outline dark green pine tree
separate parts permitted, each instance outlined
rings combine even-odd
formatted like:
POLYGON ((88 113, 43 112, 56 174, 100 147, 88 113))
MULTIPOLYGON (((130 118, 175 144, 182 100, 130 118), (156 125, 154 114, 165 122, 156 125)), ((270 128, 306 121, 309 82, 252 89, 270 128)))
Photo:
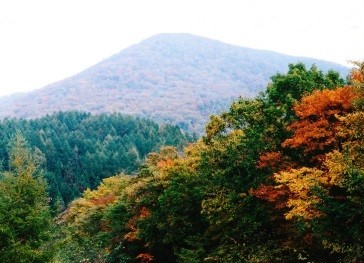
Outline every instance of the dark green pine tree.
POLYGON ((51 236, 52 222, 48 203, 48 199, 46 189, 46 183, 39 168, 36 160, 29 149, 25 140, 18 132, 10 142, 9 149, 9 171, 2 172, 0 176, 0 262, 5 263, 36 263, 49 262, 52 258, 54 249, 49 241, 51 236))

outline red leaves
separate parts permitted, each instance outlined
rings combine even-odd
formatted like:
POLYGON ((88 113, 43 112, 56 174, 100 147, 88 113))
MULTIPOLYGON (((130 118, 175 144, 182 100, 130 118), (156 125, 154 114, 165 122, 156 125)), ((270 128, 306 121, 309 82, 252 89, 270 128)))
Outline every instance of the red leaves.
POLYGON ((257 189, 255 189, 251 191, 252 194, 258 198, 267 201, 267 202, 272 204, 278 209, 284 208, 286 205, 287 199, 289 195, 289 191, 286 187, 267 185, 262 185, 257 189))
POLYGON ((264 168, 269 167, 273 169, 279 165, 282 157, 282 153, 280 152, 269 152, 260 156, 258 164, 258 168, 264 168))
POLYGON ((141 219, 149 217, 150 213, 150 212, 146 207, 142 207, 141 209, 139 218, 141 218, 141 219))
POLYGON ((259 158, 258 164, 257 167, 261 169, 268 169, 272 172, 277 172, 280 170, 286 170, 294 167, 295 165, 294 161, 289 159, 286 155, 285 157, 282 152, 269 152, 262 154, 259 158))
POLYGON ((140 254, 135 258, 139 260, 139 262, 143 263, 147 263, 152 262, 154 261, 154 257, 148 253, 142 253, 140 254))
POLYGON ((136 226, 136 225, 138 218, 137 216, 133 216, 128 222, 125 227, 125 228, 130 231, 126 233, 123 237, 123 239, 129 242, 132 242, 138 240, 137 234, 138 230, 136 226))
POLYGON ((128 241, 131 242, 138 240, 139 240, 138 235, 138 230, 137 226, 138 220, 143 219, 149 217, 150 213, 150 212, 147 208, 143 206, 140 210, 139 215, 136 215, 131 218, 126 225, 126 229, 130 230, 129 231, 129 232, 125 234, 123 238, 128 241))

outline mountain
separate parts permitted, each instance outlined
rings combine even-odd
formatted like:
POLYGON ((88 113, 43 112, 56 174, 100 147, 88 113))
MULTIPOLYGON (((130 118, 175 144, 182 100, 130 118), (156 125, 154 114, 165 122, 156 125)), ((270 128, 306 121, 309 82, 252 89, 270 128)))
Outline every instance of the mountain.
POLYGON ((0 98, 0 118, 11 117, 33 118, 57 111, 70 110, 79 110, 93 113, 110 112, 121 112, 125 114, 137 115, 168 123, 177 123, 182 129, 198 132, 202 131, 209 115, 220 112, 228 107, 229 103, 239 96, 252 97, 264 89, 269 81, 269 77, 279 72, 284 73, 288 68, 289 63, 304 62, 308 68, 313 64, 324 71, 331 69, 339 71, 344 78, 349 70, 343 66, 311 58, 295 57, 273 52, 240 47, 205 38, 187 34, 160 34, 145 40, 122 51, 74 76, 29 93, 14 95, 0 98))

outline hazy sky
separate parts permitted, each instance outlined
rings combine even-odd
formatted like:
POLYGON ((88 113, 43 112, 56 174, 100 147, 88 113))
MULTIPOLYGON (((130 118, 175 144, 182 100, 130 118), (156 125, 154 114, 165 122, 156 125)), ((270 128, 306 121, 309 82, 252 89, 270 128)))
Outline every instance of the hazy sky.
POLYGON ((285 0, 185 0, 181 1, 167 0, 11 0, 0 0, 0 95, 40 88, 48 84, 75 74, 125 48, 155 34, 184 32, 204 36, 240 46, 271 50, 293 55, 313 57, 344 64, 349 60, 364 60, 364 24, 363 20, 364 0, 307 0, 303 1, 285 0))

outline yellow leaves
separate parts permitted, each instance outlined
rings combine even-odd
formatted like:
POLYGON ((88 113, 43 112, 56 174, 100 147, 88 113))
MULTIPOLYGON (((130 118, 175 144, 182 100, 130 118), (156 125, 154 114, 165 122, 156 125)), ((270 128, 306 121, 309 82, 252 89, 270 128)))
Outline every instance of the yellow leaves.
POLYGON ((283 172, 274 175, 277 182, 288 187, 291 193, 289 200, 288 198, 287 206, 292 209, 285 215, 287 219, 292 219, 295 217, 301 217, 305 219, 311 219, 321 215, 313 206, 318 203, 319 199, 312 191, 313 187, 318 186, 326 181, 325 177, 324 172, 314 168, 308 168, 304 167, 300 169, 293 169, 288 172, 283 172))
POLYGON ((219 116, 212 115, 210 118, 210 122, 207 124, 206 129, 206 138, 208 141, 212 140, 213 137, 217 136, 217 135, 225 130, 226 124, 224 120, 219 116))
POLYGON ((364 62, 354 61, 351 62, 357 67, 355 68, 353 68, 350 73, 349 75, 349 79, 351 83, 355 86, 359 86, 364 84, 364 62))
POLYGON ((130 177, 123 175, 117 175, 119 176, 114 176, 104 179, 103 180, 96 190, 92 190, 88 189, 84 192, 83 197, 87 200, 92 200, 103 199, 111 195, 118 196, 122 193, 123 189, 127 186, 129 181, 130 181, 130 177))
POLYGON ((68 210, 64 213, 60 219, 60 222, 67 221, 65 222, 71 223, 75 225, 79 225, 80 223, 84 221, 85 218, 87 218, 91 208, 94 206, 90 201, 84 198, 78 198, 72 202, 68 210))
POLYGON ((10 171, 14 172, 17 176, 33 176, 36 172, 38 168, 31 152, 24 137, 20 133, 16 133, 16 134, 10 143, 9 160, 10 171))
POLYGON ((327 171, 320 170, 316 168, 309 168, 305 167, 298 169, 292 169, 289 171, 278 173, 274 175, 275 180, 279 183, 281 187, 288 187, 290 194, 286 206, 292 209, 285 215, 288 220, 295 218, 295 217, 307 220, 320 216, 321 214, 314 206, 320 202, 320 198, 313 191, 316 186, 316 188, 326 192, 333 186, 339 186, 344 176, 345 172, 348 168, 345 162, 343 155, 337 150, 327 154, 326 160, 324 164, 327 170, 327 171))
POLYGON ((163 181, 168 181, 170 178, 170 173, 171 169, 175 166, 175 161, 171 159, 164 159, 166 160, 162 160, 158 161, 156 165, 157 171, 155 174, 155 176, 158 180, 163 181))
POLYGON ((146 159, 145 166, 148 167, 148 170, 153 173, 154 170, 159 170, 163 165, 163 161, 169 160, 173 160, 177 159, 178 155, 176 148, 169 146, 164 146, 166 147, 162 147, 159 153, 153 152, 148 154, 147 161, 146 159))
POLYGON ((294 200, 289 200, 287 204, 289 208, 290 207, 293 207, 292 210, 285 214, 287 215, 285 216, 287 220, 293 219, 295 217, 301 217, 304 219, 311 219, 320 216, 320 212, 314 209, 313 210, 313 205, 318 203, 318 198, 316 197, 317 198, 312 198, 309 200, 298 199, 294 200))
POLYGON ((327 179, 326 183, 330 185, 335 185, 339 186, 344 178, 345 171, 346 172, 349 168, 349 167, 342 153, 336 150, 326 155, 325 166, 326 166, 328 170, 327 175, 327 179))
POLYGON ((200 140, 197 142, 189 145, 184 148, 184 156, 183 156, 177 160, 176 161, 176 165, 180 171, 185 171, 188 173, 192 173, 197 171, 201 157, 201 152, 206 151, 207 147, 205 143, 204 144, 202 140, 200 140))
POLYGON ((354 161, 357 166, 364 168, 364 159, 362 158, 362 154, 364 151, 364 135, 363 131, 364 123, 364 112, 356 112, 349 114, 343 118, 343 126, 340 132, 341 136, 347 136, 347 141, 344 145, 344 149, 347 153, 351 160, 354 161))
MULTIPOLYGON (((199 162, 201 158, 201 153, 207 149, 206 145, 201 139, 197 142, 189 145, 184 149, 184 154, 178 154, 175 148, 171 147, 163 147, 159 153, 153 153, 149 154, 146 163, 144 171, 144 176, 138 178, 136 184, 139 184, 141 188, 142 185, 152 181, 160 183, 166 188, 174 172, 178 173, 189 174, 195 172, 198 168, 199 162), (141 180, 145 183, 140 184, 141 180)), ((136 186, 133 188, 138 189, 138 187, 136 186)))
POLYGON ((139 199, 138 196, 140 196, 140 191, 141 193, 143 188, 144 189, 148 183, 152 181, 152 179, 150 178, 138 178, 138 180, 133 181, 130 185, 125 188, 124 193, 125 197, 129 199, 133 199, 137 200, 139 199))
MULTIPOLYGON (((309 220, 322 215, 314 206, 320 202, 320 198, 315 194, 314 190, 315 188, 327 193, 333 186, 342 187, 344 182, 346 179, 347 172, 352 164, 350 159, 342 153, 336 150, 326 154, 323 170, 315 168, 309 168, 305 167, 298 169, 292 169, 289 171, 281 172, 274 175, 275 180, 280 184, 280 187, 287 187, 290 194, 286 206, 291 209, 286 214, 286 219, 301 218, 309 220)), ((261 191, 256 192, 264 197, 262 199, 267 200, 267 191, 262 194, 261 191)), ((273 194, 269 193, 269 197, 273 194)))
POLYGON ((229 140, 233 142, 234 143, 238 143, 240 140, 244 135, 244 133, 242 129, 235 129, 237 130, 232 130, 229 134, 229 140))
POLYGON ((151 182, 157 182, 167 186, 170 179, 170 172, 175 166, 175 162, 178 158, 178 154, 176 149, 173 147, 168 146, 161 148, 159 153, 154 152, 149 154, 142 171, 141 177, 136 181, 142 181, 146 183, 151 182))
POLYGON ((19 155, 15 155, 11 161, 11 165, 13 169, 14 169, 18 176, 25 176, 27 175, 32 176, 35 172, 37 169, 35 163, 27 160, 24 160, 24 156, 19 155))
POLYGON ((123 191, 130 181, 130 177, 123 175, 119 175, 104 179, 100 185, 96 190, 92 190, 88 189, 84 192, 83 197, 77 199, 73 201, 66 212, 62 216, 61 221, 65 220, 66 221, 75 225, 80 225, 93 213, 98 210, 101 210, 114 203, 116 199, 122 195, 123 191))

